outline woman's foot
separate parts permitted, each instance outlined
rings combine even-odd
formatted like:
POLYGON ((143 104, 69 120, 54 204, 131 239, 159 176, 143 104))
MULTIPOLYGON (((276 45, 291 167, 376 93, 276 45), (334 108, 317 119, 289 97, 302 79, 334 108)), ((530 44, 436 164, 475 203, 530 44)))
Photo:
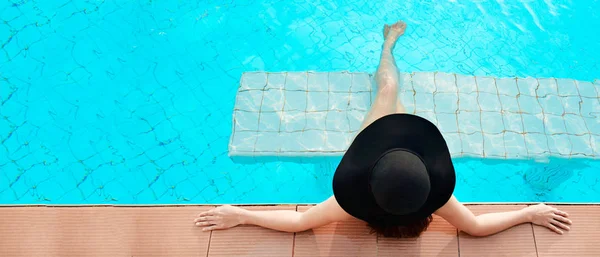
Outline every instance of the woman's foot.
POLYGON ((385 24, 384 29, 384 48, 387 47, 391 49, 395 44, 398 38, 403 35, 406 29, 406 25, 403 21, 399 21, 394 24, 390 25, 385 24))

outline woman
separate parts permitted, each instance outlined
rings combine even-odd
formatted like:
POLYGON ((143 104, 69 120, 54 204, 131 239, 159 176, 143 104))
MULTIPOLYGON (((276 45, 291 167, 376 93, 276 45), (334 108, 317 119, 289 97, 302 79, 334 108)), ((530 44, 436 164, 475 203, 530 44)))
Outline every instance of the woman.
POLYGON ((494 234, 519 224, 529 222, 547 227, 560 234, 569 229, 570 221, 567 213, 543 204, 527 207, 519 211, 492 213, 476 216, 453 196, 455 184, 455 173, 448 148, 442 135, 435 125, 423 118, 405 113, 404 107, 397 98, 398 76, 392 51, 398 38, 405 32, 406 24, 400 21, 390 26, 385 25, 383 50, 376 76, 378 90, 376 98, 362 125, 361 130, 349 147, 336 170, 333 181, 333 196, 303 213, 292 211, 250 211, 227 205, 202 213, 193 222, 206 231, 231 228, 240 224, 250 224, 281 231, 292 232, 304 231, 334 222, 355 219, 363 220, 376 232, 388 237, 417 237, 426 230, 432 219, 432 213, 440 216, 459 229, 474 236, 484 236, 494 234))

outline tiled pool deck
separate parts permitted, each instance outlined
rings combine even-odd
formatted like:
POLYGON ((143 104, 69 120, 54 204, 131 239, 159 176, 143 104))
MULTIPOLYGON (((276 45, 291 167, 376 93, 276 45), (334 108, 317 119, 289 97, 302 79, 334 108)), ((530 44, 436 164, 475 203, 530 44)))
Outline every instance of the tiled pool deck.
MULTIPOLYGON (((468 157, 502 159, 524 159, 553 157, 572 158, 598 158, 600 143, 600 122, 597 118, 600 108, 599 81, 590 82, 567 79, 543 78, 505 78, 474 76, 440 72, 401 72, 398 96, 406 107, 406 112, 426 118, 437 126, 443 134, 453 157, 468 157)), ((361 72, 249 72, 243 74, 238 91, 234 111, 231 141, 229 147, 229 155, 233 157, 244 156, 258 157, 273 156, 341 156, 351 143, 371 105, 375 95, 375 85, 372 74, 361 72)))
MULTIPOLYGON (((427 232, 420 239, 389 239, 370 234, 368 228, 361 222, 338 223, 302 233, 283 233, 252 226, 243 226, 223 231, 204 232, 193 226, 192 220, 200 212, 214 207, 209 206, 105 207, 0 207, 0 256, 240 256, 535 256, 600 256, 600 245, 597 241, 600 231, 600 205, 560 205, 561 209, 569 213, 574 223, 571 231, 561 236, 541 227, 524 224, 492 236, 481 238, 474 238, 459 232, 437 216, 427 232)), ((514 205, 468 205, 476 213, 511 210, 523 207, 514 205)), ((301 205, 286 205, 282 206, 254 206, 245 208, 266 209, 285 209, 303 211, 309 207, 301 205)))

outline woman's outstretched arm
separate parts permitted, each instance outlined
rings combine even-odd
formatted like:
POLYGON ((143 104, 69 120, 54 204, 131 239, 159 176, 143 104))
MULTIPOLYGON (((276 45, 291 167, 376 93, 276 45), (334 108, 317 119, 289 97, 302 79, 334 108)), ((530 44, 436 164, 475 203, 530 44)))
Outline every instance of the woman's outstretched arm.
POLYGON ((341 208, 333 196, 325 201, 311 208, 304 213, 288 210, 255 211, 247 210, 241 208, 228 205, 221 206, 216 208, 199 214, 194 221, 195 225, 203 228, 204 231, 226 229, 237 226, 241 224, 255 225, 275 230, 287 232, 299 232, 326 225, 330 223, 345 220, 353 218, 341 208))
POLYGON ((568 214, 555 208, 542 204, 530 206, 520 210, 515 211, 503 212, 489 213, 476 216, 467 208, 462 204, 458 202, 454 195, 447 203, 435 213, 440 216, 456 227, 460 230, 474 236, 485 236, 492 235, 523 223, 533 223, 537 225, 544 226, 559 234, 563 234, 563 230, 569 230, 571 222, 568 218, 568 214))

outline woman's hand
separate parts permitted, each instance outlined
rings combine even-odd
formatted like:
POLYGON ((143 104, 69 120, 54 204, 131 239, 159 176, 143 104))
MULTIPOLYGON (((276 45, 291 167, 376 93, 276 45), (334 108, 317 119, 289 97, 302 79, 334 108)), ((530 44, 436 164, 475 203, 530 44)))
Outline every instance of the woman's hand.
POLYGON ((553 207, 542 204, 530 206, 524 209, 528 216, 529 221, 537 225, 544 226, 559 234, 564 234, 563 230, 566 231, 570 230, 571 220, 568 219, 568 214, 553 207))
POLYGON ((241 208, 228 205, 224 205, 208 211, 199 214, 197 218, 194 221, 196 226, 203 227, 203 231, 207 231, 225 229, 231 228, 239 225, 243 223, 243 214, 245 210, 241 208))

